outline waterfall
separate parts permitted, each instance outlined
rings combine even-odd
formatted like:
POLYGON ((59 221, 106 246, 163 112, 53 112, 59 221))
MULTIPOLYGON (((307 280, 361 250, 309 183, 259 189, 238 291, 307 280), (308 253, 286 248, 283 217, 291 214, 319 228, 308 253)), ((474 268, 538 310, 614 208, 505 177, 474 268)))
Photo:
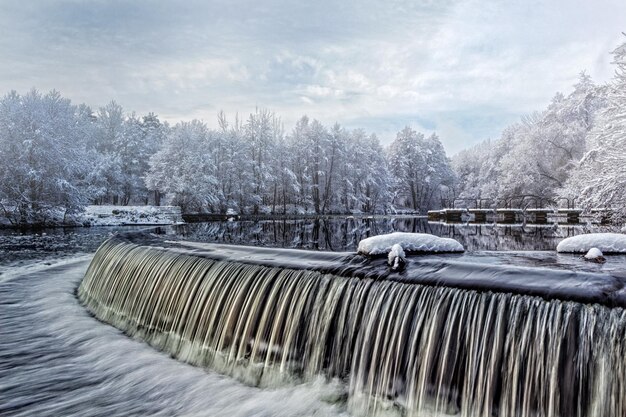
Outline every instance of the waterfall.
POLYGON ((264 265, 145 245, 112 238, 99 248, 78 290, 79 300, 99 319, 183 361, 236 377, 248 384, 265 387, 308 380, 319 374, 345 382, 349 409, 357 415, 389 412, 409 416, 453 415, 468 416, 590 416, 605 417, 626 415, 626 313, 624 309, 534 296, 454 288, 334 274, 324 271, 264 265))

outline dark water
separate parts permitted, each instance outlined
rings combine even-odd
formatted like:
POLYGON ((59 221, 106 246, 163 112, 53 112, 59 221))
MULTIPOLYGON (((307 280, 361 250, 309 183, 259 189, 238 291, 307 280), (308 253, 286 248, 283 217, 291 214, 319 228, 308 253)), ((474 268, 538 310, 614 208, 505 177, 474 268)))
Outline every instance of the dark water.
POLYGON ((332 251, 355 251, 360 240, 371 236, 394 232, 430 233, 442 237, 454 238, 464 245, 467 251, 539 251, 554 250, 562 239, 584 233, 616 231, 615 227, 586 224, 574 225, 511 225, 491 224, 483 225, 449 224, 437 222, 430 222, 423 218, 397 217, 371 217, 359 218, 349 217, 347 218, 319 218, 248 221, 215 222, 188 224, 174 227, 164 232, 177 234, 181 238, 206 242, 215 242, 244 245, 280 247, 332 251))
POLYGON ((0 229, 0 277, 10 269, 42 261, 47 262, 48 260, 70 258, 82 254, 94 252, 104 240, 115 234, 145 230, 151 230, 144 227, 134 226, 120 226, 118 227, 92 227, 52 228, 33 231, 18 231, 10 229, 0 229))
POLYGON ((461 242, 468 252, 491 251, 553 251, 562 239, 584 233, 618 231, 616 227, 587 224, 573 225, 482 225, 448 224, 437 222, 429 222, 423 218, 386 216, 388 217, 345 217, 232 221, 219 221, 160 227, 129 226, 80 228, 60 228, 46 229, 35 232, 18 232, 11 230, 0 230, 0 276, 10 268, 51 259, 66 258, 85 253, 93 253, 103 241, 114 234, 143 231, 166 235, 167 239, 182 239, 206 242, 215 242, 231 244, 330 251, 355 251, 361 239, 394 231, 426 233, 453 238, 461 242))

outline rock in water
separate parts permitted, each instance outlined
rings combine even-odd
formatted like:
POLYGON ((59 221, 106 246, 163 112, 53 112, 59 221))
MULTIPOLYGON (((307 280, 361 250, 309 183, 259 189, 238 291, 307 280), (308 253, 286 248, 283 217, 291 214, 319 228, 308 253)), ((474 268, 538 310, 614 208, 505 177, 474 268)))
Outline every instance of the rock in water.
POLYGON ((587 261, 595 262, 597 263, 601 263, 605 262, 605 259, 602 252, 597 248, 593 247, 587 253, 584 257, 587 261))
POLYGON ((391 249, 388 255, 388 264, 391 268, 392 271, 400 271, 404 269, 406 263, 405 254, 404 250, 400 244, 394 244, 391 249))

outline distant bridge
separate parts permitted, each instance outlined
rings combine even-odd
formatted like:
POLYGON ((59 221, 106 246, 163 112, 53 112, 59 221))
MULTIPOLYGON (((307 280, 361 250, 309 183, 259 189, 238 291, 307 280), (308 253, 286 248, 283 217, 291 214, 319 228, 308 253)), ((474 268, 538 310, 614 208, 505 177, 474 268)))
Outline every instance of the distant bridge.
MULTIPOLYGON (((448 207, 441 210, 434 210, 428 211, 428 219, 432 221, 445 221, 450 223, 471 222, 478 224, 492 222, 510 224, 518 223, 547 224, 550 220, 567 224, 579 224, 585 210, 575 205, 575 199, 560 198, 556 200, 530 195, 523 195, 499 200, 485 199, 455 199, 450 202, 443 200, 441 206, 448 207), (559 203, 564 206, 566 202, 566 207, 558 208, 559 203)), ((601 224, 609 224, 612 213, 610 208, 597 208, 590 210, 591 217, 598 219, 601 224)))

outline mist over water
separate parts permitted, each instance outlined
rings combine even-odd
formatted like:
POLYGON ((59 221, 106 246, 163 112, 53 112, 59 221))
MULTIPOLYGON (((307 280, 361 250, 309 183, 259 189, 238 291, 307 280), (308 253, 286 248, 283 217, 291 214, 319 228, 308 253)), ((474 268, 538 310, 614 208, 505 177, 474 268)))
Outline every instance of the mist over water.
POLYGON ((314 380, 306 384, 264 390, 244 385, 237 381, 175 360, 140 341, 127 337, 118 330, 95 319, 81 306, 75 296, 75 290, 88 266, 89 257, 0 283, 0 327, 2 334, 0 341, 0 416, 115 416, 122 415, 255 416, 335 416, 344 414, 341 405, 332 403, 338 396, 338 387, 330 382, 314 380))

